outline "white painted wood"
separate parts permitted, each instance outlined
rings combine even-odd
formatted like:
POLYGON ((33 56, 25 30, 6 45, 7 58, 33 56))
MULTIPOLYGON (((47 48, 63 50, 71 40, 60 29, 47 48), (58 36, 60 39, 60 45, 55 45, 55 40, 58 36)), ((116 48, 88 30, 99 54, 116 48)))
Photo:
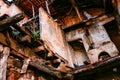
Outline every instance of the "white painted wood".
POLYGON ((29 63, 31 60, 29 59, 25 59, 24 62, 23 67, 22 65, 21 73, 26 73, 29 63))

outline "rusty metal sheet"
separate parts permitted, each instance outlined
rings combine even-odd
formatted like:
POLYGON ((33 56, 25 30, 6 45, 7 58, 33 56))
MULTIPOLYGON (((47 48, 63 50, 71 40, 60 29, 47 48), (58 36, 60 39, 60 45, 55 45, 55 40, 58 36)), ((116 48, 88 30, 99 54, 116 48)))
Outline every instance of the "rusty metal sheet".
POLYGON ((71 56, 71 51, 70 51, 68 43, 65 41, 65 37, 63 36, 64 34, 62 31, 62 30, 54 20, 41 8, 39 10, 39 16, 40 20, 39 18, 40 22, 40 37, 51 50, 55 53, 58 53, 56 54, 62 57, 66 60, 68 61, 69 66, 73 67, 73 64, 71 56))

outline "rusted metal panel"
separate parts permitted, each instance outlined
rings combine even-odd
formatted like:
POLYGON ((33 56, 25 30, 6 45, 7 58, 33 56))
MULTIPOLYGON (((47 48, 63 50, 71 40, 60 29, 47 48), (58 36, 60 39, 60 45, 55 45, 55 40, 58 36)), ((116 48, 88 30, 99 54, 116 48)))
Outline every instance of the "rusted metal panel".
POLYGON ((39 21, 40 19, 40 36, 41 38, 45 43, 51 50, 52 51, 55 53, 56 53, 60 56, 67 60, 69 65, 69 66, 73 67, 73 64, 70 50, 66 41, 65 42, 65 37, 63 36, 64 34, 62 30, 54 20, 49 16, 48 15, 41 7, 39 10, 40 15, 39 13, 39 19, 40 17, 39 21))

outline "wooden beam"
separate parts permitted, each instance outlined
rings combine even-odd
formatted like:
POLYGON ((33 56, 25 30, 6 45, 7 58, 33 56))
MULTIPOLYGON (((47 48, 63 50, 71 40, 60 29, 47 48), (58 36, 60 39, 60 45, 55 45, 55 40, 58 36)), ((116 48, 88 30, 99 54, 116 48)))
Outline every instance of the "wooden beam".
POLYGON ((120 55, 113 57, 103 61, 97 62, 99 63, 90 64, 86 66, 82 67, 81 68, 74 71, 73 70, 73 75, 75 75, 81 77, 86 77, 84 76, 95 74, 99 72, 99 71, 103 71, 107 69, 114 68, 116 66, 120 65, 120 61, 119 63, 120 59, 120 55))
POLYGON ((9 16, 6 14, 2 14, 4 15, 0 16, 0 21, 5 19, 9 16))
MULTIPOLYGON (((15 23, 14 23, 10 26, 12 26, 17 30, 21 32, 30 36, 31 38, 32 36, 32 35, 27 29, 22 26, 20 26, 15 23)), ((5 14, 0 17, 0 18, 1 23, 3 19, 3 21, 6 20, 6 21, 10 19, 10 17, 6 14, 5 14)), ((20 14, 15 15, 19 17, 21 15, 20 19, 21 18, 20 20, 22 20, 22 15, 24 18, 24 15, 22 13, 20 14)), ((14 19, 15 17, 16 16, 13 17, 14 19)), ((16 18, 17 18, 18 17, 16 17, 16 18)), ((36 18, 35 17, 35 19, 36 19, 36 18)), ((8 25, 8 27, 9 27, 9 26, 8 25)))
MULTIPOLYGON (((47 65, 44 64, 48 62, 46 61, 45 60, 41 58, 36 58, 40 56, 35 55, 35 54, 32 50, 27 47, 24 47, 24 49, 17 44, 16 41, 11 38, 8 32, 7 33, 7 37, 10 45, 6 45, 9 46, 11 49, 11 54, 13 54, 23 59, 31 58, 31 60, 29 64, 39 70, 49 74, 49 75, 54 76, 58 78, 65 78, 63 77, 68 78, 74 77, 70 74, 72 76, 68 76, 68 74, 60 71, 57 71, 55 68, 47 66, 47 65)), ((1 41, 0 43, 2 43, 1 41)))
MULTIPOLYGON (((0 49, 4 51, 2 53, 1 51, 1 55, 0 58, 1 56, 0 63, 0 73, 1 77, 0 75, 0 80, 6 80, 6 76, 7 66, 7 60, 10 53, 10 48, 8 47, 4 47, 4 49, 0 49)), ((0 45, 1 47, 1 43, 0 45)), ((3 48, 2 46, 1 48, 3 48)))
POLYGON ((12 26, 17 30, 25 34, 30 36, 32 38, 33 37, 31 32, 28 31, 24 26, 20 26, 16 24, 12 24, 14 25, 10 25, 12 26))
POLYGON ((72 79, 73 78, 72 74, 68 73, 69 74, 56 70, 56 69, 45 65, 41 63, 42 62, 38 59, 33 59, 30 61, 30 65, 38 69, 39 70, 49 74, 50 75, 56 77, 60 79, 66 78, 67 79, 72 79))
POLYGON ((36 52, 42 51, 46 51, 45 47, 43 46, 40 46, 33 48, 33 51, 36 52))
POLYGON ((72 5, 74 8, 80 20, 81 22, 82 20, 82 18, 80 14, 79 9, 75 1, 76 0, 71 0, 72 5))
POLYGON ((2 31, 8 28, 9 28, 9 26, 14 24, 17 23, 24 18, 24 14, 22 13, 20 13, 12 17, 10 17, 1 21, 0 22, 0 31, 2 31))

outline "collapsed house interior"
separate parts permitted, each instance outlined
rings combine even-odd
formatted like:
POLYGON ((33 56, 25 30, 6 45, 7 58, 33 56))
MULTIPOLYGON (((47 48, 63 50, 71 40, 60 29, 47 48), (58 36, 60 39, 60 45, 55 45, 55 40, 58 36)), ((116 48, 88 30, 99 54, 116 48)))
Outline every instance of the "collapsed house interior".
POLYGON ((120 49, 120 1, 118 0, 1 0, 0 3, 0 68, 0 80, 120 80, 120 61, 119 63, 120 57, 119 53, 120 49))

